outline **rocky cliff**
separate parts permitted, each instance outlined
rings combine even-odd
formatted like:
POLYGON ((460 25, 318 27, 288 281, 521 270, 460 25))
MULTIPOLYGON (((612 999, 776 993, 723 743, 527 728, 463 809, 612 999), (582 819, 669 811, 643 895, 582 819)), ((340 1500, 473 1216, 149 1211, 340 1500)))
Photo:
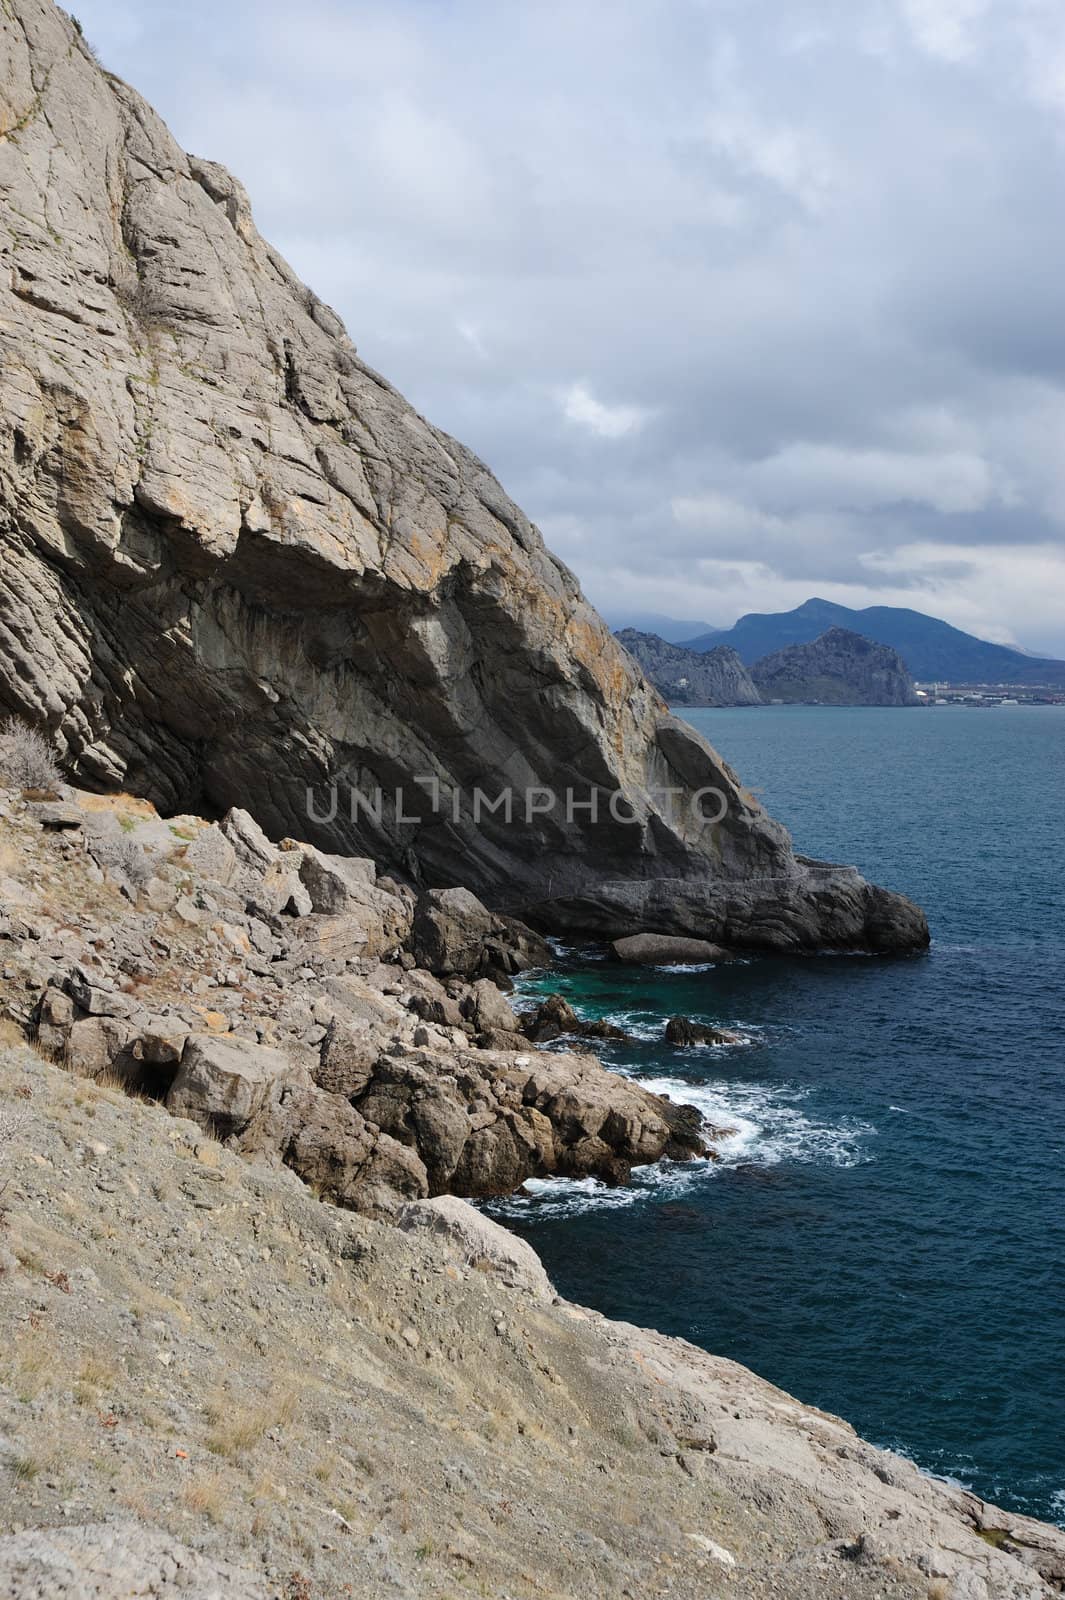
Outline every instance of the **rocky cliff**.
POLYGON ((668 710, 584 599, 576 582, 476 456, 429 424, 360 359, 340 322, 257 233, 243 188, 215 163, 185 154, 138 94, 97 65, 74 24, 48 0, 6 0, 0 15, 0 188, 7 226, 0 239, 0 549, 0 702, 51 731, 67 771, 83 788, 135 790, 166 811, 248 809, 274 839, 295 834, 331 851, 368 857, 416 882, 470 886, 499 906, 614 933, 645 926, 752 946, 910 949, 928 942, 924 917, 912 904, 800 856, 712 749, 668 710), (724 794, 724 815, 709 825, 689 802, 706 787, 724 794), (514 809, 475 812, 476 789, 514 791, 514 809), (307 787, 316 789, 318 823, 307 822, 307 787))
POLYGON ((615 635, 634 658, 653 687, 671 704, 689 706, 743 706, 761 704, 761 696, 737 653, 729 647, 724 646, 701 652, 674 645, 654 634, 626 628, 615 635))
POLYGON ((760 659, 751 667, 751 676, 766 700, 837 705, 902 706, 918 704, 913 681, 897 651, 843 628, 833 627, 811 643, 791 645, 760 659))

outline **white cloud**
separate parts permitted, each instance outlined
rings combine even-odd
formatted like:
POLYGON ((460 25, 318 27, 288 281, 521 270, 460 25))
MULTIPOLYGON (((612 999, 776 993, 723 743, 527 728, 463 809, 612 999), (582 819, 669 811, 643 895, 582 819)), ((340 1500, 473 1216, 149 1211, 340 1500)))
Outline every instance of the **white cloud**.
POLYGON ((781 519, 721 493, 711 492, 695 497, 675 497, 671 506, 673 517, 679 525, 710 537, 724 535, 732 537, 747 538, 781 531, 784 525, 781 519))
POLYGON ((616 440, 639 431, 651 416, 650 410, 634 405, 608 405, 598 401, 585 383, 574 383, 560 395, 561 409, 567 420, 604 439, 616 440))
POLYGON ((490 0, 308 0, 297 18, 289 0, 78 0, 78 13, 106 63, 155 102, 184 147, 223 161, 247 182, 259 224, 309 283, 343 315, 362 355, 493 468, 598 600, 638 596, 641 608, 729 623, 740 611, 785 608, 818 593, 852 604, 904 603, 1065 656, 1060 569, 1048 551, 1065 548, 1065 283, 1065 210, 1055 204, 1065 137, 1065 41, 1060 0, 708 0, 501 6, 490 0))
MULTIPOLYGON (((743 175, 768 181, 813 215, 823 211, 842 178, 841 158, 818 134, 797 122, 787 122, 760 112, 741 80, 739 57, 731 39, 716 51, 712 77, 711 105, 703 122, 708 142, 743 175)), ((783 54, 794 54, 794 35, 781 40, 783 54)))
POLYGON ((771 492, 834 508, 869 509, 905 502, 926 505, 943 514, 974 512, 986 507, 994 497, 994 475, 989 464, 978 455, 962 451, 927 453, 848 448, 799 442, 786 447, 762 466, 757 479, 771 492))
POLYGON ((949 62, 958 63, 972 55, 976 47, 975 28, 990 10, 991 0, 902 0, 903 15, 917 44, 929 54, 949 62))

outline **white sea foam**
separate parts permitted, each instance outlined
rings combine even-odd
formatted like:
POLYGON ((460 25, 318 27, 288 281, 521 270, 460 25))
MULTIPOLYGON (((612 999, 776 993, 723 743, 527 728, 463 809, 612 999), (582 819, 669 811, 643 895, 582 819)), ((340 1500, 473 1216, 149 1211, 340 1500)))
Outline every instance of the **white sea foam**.
POLYGON ((653 970, 661 973, 678 974, 697 974, 715 970, 717 963, 711 962, 703 963, 665 963, 656 965, 653 970))
POLYGON ((799 1105, 808 1096, 800 1089, 757 1083, 711 1082, 699 1084, 676 1078, 645 1078, 626 1072, 652 1093, 668 1095, 672 1101, 696 1106, 709 1128, 723 1131, 710 1137, 718 1161, 666 1162, 634 1169, 630 1185, 612 1188, 592 1178, 576 1180, 557 1178, 528 1180, 521 1193, 491 1204, 492 1215, 514 1219, 570 1217, 596 1209, 624 1209, 656 1199, 679 1197, 710 1181, 724 1168, 748 1166, 768 1167, 793 1163, 850 1168, 871 1159, 865 1145, 876 1130, 871 1124, 850 1119, 834 1125, 806 1115, 799 1105))
POLYGON ((510 1197, 492 1202, 486 1207, 493 1216, 518 1220, 572 1217, 593 1210, 625 1209, 644 1203, 651 1198, 678 1198, 702 1182, 713 1169, 713 1164, 703 1159, 684 1163, 663 1162, 652 1166, 634 1168, 629 1185, 611 1187, 594 1178, 575 1179, 559 1178, 527 1180, 521 1191, 510 1197))
POLYGON ((869 1159, 864 1142, 876 1131, 870 1124, 850 1118, 838 1123, 823 1122, 801 1110, 801 1103, 809 1097, 805 1090, 781 1086, 720 1080, 701 1084, 673 1078, 639 1079, 642 1085, 655 1093, 668 1094, 671 1099, 696 1106, 710 1127, 737 1129, 734 1136, 713 1141, 724 1163, 769 1166, 785 1163, 829 1165, 844 1168, 856 1166, 869 1159))

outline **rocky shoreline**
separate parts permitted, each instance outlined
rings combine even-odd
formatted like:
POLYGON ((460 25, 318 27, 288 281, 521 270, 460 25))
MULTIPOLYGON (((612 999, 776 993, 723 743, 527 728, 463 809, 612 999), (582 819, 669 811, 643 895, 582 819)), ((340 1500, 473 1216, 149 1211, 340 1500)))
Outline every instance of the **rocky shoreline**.
POLYGON ((511 972, 550 960, 550 950, 532 930, 490 912, 468 891, 414 891, 377 876, 373 862, 328 856, 296 840, 274 847, 246 813, 231 812, 217 825, 189 816, 161 820, 147 803, 66 790, 38 801, 4 790, 0 806, 7 860, 0 928, 6 960, 2 1007, 52 1057, 80 1076, 107 1077, 196 1121, 240 1149, 281 1159, 328 1199, 372 1214, 389 1215, 405 1202, 447 1192, 481 1199, 511 1193, 528 1178, 560 1175, 626 1182, 632 1166, 662 1159, 701 1159, 709 1153, 697 1112, 649 1093, 587 1055, 539 1053, 505 996, 511 972))

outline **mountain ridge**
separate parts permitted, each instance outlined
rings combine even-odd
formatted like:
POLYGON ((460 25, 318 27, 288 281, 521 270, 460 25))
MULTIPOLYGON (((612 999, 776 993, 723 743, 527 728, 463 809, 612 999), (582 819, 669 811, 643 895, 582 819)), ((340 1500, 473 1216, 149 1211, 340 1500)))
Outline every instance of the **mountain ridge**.
POLYGON ((980 639, 927 614, 898 607, 873 607, 855 610, 815 596, 791 611, 779 613, 747 613, 732 628, 679 641, 683 648, 699 651, 724 644, 734 648, 746 665, 786 645, 810 643, 832 625, 842 627, 898 651, 911 675, 919 681, 978 682, 1065 685, 1065 661, 1033 656, 1011 648, 980 639))

